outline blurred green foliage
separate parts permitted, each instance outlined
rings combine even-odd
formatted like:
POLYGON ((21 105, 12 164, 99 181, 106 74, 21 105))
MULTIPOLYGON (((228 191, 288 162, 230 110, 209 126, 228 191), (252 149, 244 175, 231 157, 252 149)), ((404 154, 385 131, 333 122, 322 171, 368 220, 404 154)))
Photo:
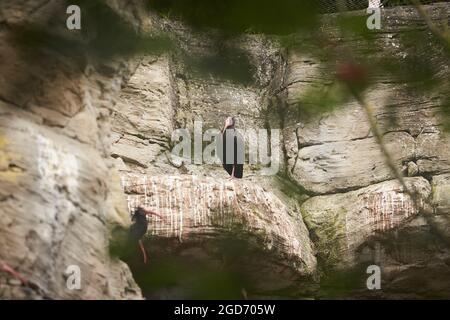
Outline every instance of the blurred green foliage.
POLYGON ((180 19, 197 28, 216 28, 231 34, 246 32, 273 34, 285 34, 295 32, 301 29, 312 29, 317 23, 317 14, 319 11, 318 1, 312 0, 297 1, 287 0, 280 0, 276 2, 269 0, 218 0, 214 1, 206 0, 149 0, 151 8, 170 18, 180 19))
MULTIPOLYGON (((162 53, 169 53, 178 57, 194 75, 208 77, 212 75, 246 85, 251 84, 255 77, 255 69, 248 52, 231 40, 243 34, 254 33, 275 34, 287 52, 295 52, 313 58, 320 66, 320 71, 327 83, 315 83, 298 98, 298 109, 295 113, 301 118, 329 111, 346 103, 356 91, 361 94, 368 88, 389 78, 390 82, 406 85, 412 92, 422 91, 443 96, 442 114, 444 123, 448 127, 448 107, 449 83, 448 74, 442 71, 449 65, 450 43, 443 43, 442 39, 424 31, 423 22, 419 27, 410 26, 403 32, 396 33, 397 50, 386 49, 381 39, 386 25, 379 31, 366 28, 367 15, 360 11, 331 15, 320 15, 330 8, 336 9, 336 1, 324 0, 306 0, 302 1, 284 0, 275 3, 270 0, 148 0, 148 7, 166 17, 182 20, 200 31, 216 29, 215 36, 209 39, 211 49, 207 55, 190 50, 175 37, 161 30, 152 34, 143 34, 101 0, 76 0, 66 2, 79 5, 82 10, 82 30, 68 37, 64 34, 50 32, 37 26, 29 25, 17 30, 15 34, 20 43, 32 48, 47 47, 79 59, 83 63, 89 56, 102 60, 129 55, 141 54, 158 55, 162 53), (351 71, 342 77, 343 65, 349 70, 356 70, 352 64, 367 73, 367 78, 361 79, 361 86, 351 71), (352 83, 349 90, 350 77, 352 83)), ((347 2, 349 7, 360 7, 361 2, 347 2)), ((407 1, 389 1, 386 5, 393 6, 407 1)), ((383 24, 387 23, 382 15, 383 24)))
POLYGON ((147 238, 144 243, 149 255, 149 263, 144 265, 137 244, 126 247, 120 256, 128 263, 136 280, 147 298, 160 297, 166 294, 183 299, 244 299, 243 290, 252 286, 252 280, 243 270, 240 263, 243 259, 249 259, 253 251, 249 246, 248 242, 230 235, 213 239, 207 243, 197 245, 191 241, 185 245, 174 239, 147 238))
POLYGON ((298 117, 304 119, 318 115, 327 112, 332 111, 335 107, 343 104, 351 99, 350 93, 340 82, 336 82, 329 85, 312 86, 303 94, 298 98, 298 117))
POLYGON ((186 50, 177 50, 177 56, 184 64, 189 74, 199 77, 208 77, 212 75, 219 78, 232 81, 240 84, 247 85, 252 83, 254 79, 253 75, 255 71, 254 66, 251 62, 247 53, 242 49, 232 43, 216 42, 214 45, 215 50, 212 54, 202 55, 193 54, 186 50))
POLYGON ((72 58, 85 59, 89 57, 99 60, 107 60, 112 58, 140 54, 152 54, 156 55, 176 49, 168 36, 161 32, 154 34, 144 34, 140 32, 103 1, 99 0, 75 0, 66 2, 67 5, 80 5, 82 17, 82 30, 69 31, 59 28, 52 29, 47 25, 65 25, 66 15, 53 15, 45 25, 30 23, 14 27, 14 40, 20 45, 30 50, 50 49, 72 58))

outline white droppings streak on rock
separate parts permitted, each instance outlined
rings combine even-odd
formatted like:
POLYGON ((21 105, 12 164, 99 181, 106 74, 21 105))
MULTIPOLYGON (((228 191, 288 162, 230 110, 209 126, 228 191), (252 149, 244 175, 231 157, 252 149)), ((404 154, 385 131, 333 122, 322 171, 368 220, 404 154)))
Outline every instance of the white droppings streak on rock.
POLYGON ((177 180, 177 187, 179 194, 179 208, 180 224, 179 222, 180 228, 179 237, 180 241, 182 239, 183 229, 183 221, 184 217, 183 212, 183 206, 184 202, 183 191, 181 187, 181 182, 177 180))
POLYGON ((195 228, 198 224, 197 217, 194 205, 192 199, 191 192, 187 192, 188 196, 190 212, 192 213, 193 220, 193 224, 195 228))
MULTIPOLYGON (((66 226, 70 218, 77 210, 74 205, 73 201, 78 201, 79 185, 79 163, 77 157, 68 151, 62 146, 57 144, 51 140, 38 133, 36 135, 37 157, 36 162, 39 176, 40 192, 44 193, 51 205, 45 212, 53 220, 58 222, 51 232, 42 232, 41 237, 48 241, 53 241, 62 240, 66 231, 66 226), (66 191, 59 193, 55 193, 57 189, 66 191)), ((58 248, 53 249, 58 250, 58 248)))
POLYGON ((412 200, 409 196, 395 190, 384 190, 382 191, 368 195, 366 205, 371 213, 371 217, 370 222, 373 226, 373 231, 385 231, 397 227, 398 225, 403 219, 415 214, 418 212, 412 200))
POLYGON ((125 180, 123 176, 120 177, 121 181, 121 185, 122 191, 125 191, 125 180))
POLYGON ((131 200, 131 197, 129 196, 127 196, 127 203, 128 211, 131 213, 132 212, 131 203, 130 204, 131 200))
POLYGON ((40 182, 42 186, 42 190, 54 190, 55 187, 60 186, 65 186, 69 192, 77 193, 76 192, 78 188, 79 166, 76 156, 63 149, 61 146, 57 146, 53 141, 37 133, 36 138, 36 144, 38 149, 37 164, 38 170, 40 177, 40 182))
POLYGON ((145 192, 151 188, 152 192, 150 202, 165 217, 167 222, 151 226, 148 231, 156 237, 183 238, 183 242, 189 241, 191 235, 204 230, 213 230, 222 228, 226 231, 235 224, 242 226, 257 235, 263 237, 261 244, 266 250, 282 250, 295 257, 306 257, 309 262, 316 261, 312 255, 312 249, 303 249, 303 245, 310 246, 310 242, 304 243, 300 242, 298 234, 300 230, 294 227, 294 220, 290 215, 286 206, 275 196, 258 185, 244 180, 233 181, 206 177, 184 176, 155 176, 147 179, 147 187, 133 187, 134 180, 142 181, 142 177, 130 178, 131 183, 125 185, 125 190, 129 194, 128 201, 130 205, 135 200, 137 204, 145 201, 145 192))
POLYGON ((167 201, 166 203, 170 217, 170 232, 166 235, 170 236, 168 235, 177 234, 173 231, 175 231, 175 228, 174 223, 177 221, 174 221, 174 215, 172 209, 171 194, 170 190, 171 182, 171 177, 168 177, 168 186, 166 189, 166 197, 167 201))
POLYGON ((147 185, 147 176, 144 176, 143 178, 144 194, 144 202, 145 206, 148 206, 148 202, 147 185))

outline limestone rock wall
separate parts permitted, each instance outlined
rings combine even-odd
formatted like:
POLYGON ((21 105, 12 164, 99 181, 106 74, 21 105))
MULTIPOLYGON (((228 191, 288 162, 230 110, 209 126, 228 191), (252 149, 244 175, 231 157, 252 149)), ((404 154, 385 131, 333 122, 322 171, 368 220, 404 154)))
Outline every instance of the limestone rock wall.
MULTIPOLYGON (((152 217, 149 226, 149 237, 153 239, 163 238, 176 239, 176 244, 171 244, 171 250, 176 250, 180 256, 189 255, 195 248, 205 251, 210 260, 221 254, 221 239, 231 238, 243 240, 251 246, 239 262, 239 268, 243 269, 245 276, 253 279, 253 285, 245 290, 252 292, 266 292, 280 290, 290 290, 297 293, 306 289, 295 286, 298 281, 311 280, 316 270, 316 260, 312 244, 309 239, 307 230, 301 216, 265 187, 259 186, 250 181, 237 182, 221 179, 191 175, 161 176, 146 177, 131 175, 124 178, 124 187, 131 208, 141 203, 158 211, 165 219, 152 217)), ((205 259, 202 254, 199 259, 205 259)))
MULTIPOLYGON (((123 195, 118 174, 111 161, 108 142, 110 117, 115 96, 134 67, 133 63, 111 59, 99 60, 92 56, 75 54, 70 47, 71 42, 85 41, 65 28, 66 8, 64 1, 2 1, 0 8, 0 141, 0 258, 29 281, 25 286, 5 272, 0 272, 0 298, 99 299, 138 299, 142 297, 127 265, 109 254, 109 241, 113 229, 127 227, 130 222, 123 195), (72 265, 79 266, 81 273, 81 290, 70 290, 66 285, 67 278, 66 269, 72 265), (32 26, 40 33, 29 36, 26 31, 32 26)), ((139 19, 131 17, 136 25, 139 19)))
MULTIPOLYGON (((228 39, 225 46, 236 46, 245 53, 253 64, 254 75, 251 82, 246 84, 212 74, 193 73, 188 63, 178 55, 151 57, 145 57, 121 94, 112 124, 114 140, 112 146, 112 157, 116 159, 131 213, 137 205, 145 204, 164 216, 167 221, 150 224, 149 247, 153 239, 172 239, 170 247, 183 256, 194 247, 203 252, 199 259, 214 261, 225 237, 243 238, 245 243, 252 243, 253 248, 241 263, 241 269, 246 269, 245 276, 253 279, 251 288, 245 288, 254 292, 266 293, 281 290, 288 292, 304 293, 307 289, 296 287, 297 282, 307 278, 310 283, 316 274, 316 261, 314 249, 296 203, 279 191, 279 183, 276 177, 262 178, 258 168, 247 166, 245 174, 248 178, 244 181, 229 181, 226 172, 217 164, 194 164, 193 159, 185 159, 183 164, 174 163, 171 153, 171 135, 176 128, 184 128, 193 132, 195 121, 201 121, 203 131, 212 128, 221 129, 224 119, 230 115, 235 116, 242 130, 265 128, 266 114, 270 104, 270 92, 277 76, 278 68, 282 62, 280 50, 273 41, 259 36, 228 39)), ((166 22, 163 27, 186 52, 209 59, 216 49, 217 40, 206 34, 195 32, 183 26, 166 22)))
MULTIPOLYGON (((371 295, 383 297, 448 297, 450 286, 442 284, 448 275, 448 209, 445 204, 449 195, 444 195, 447 184, 449 135, 441 128, 440 97, 436 95, 413 92, 387 79, 366 93, 366 99, 374 108, 374 114, 388 150, 397 168, 406 178, 407 183, 413 192, 418 192, 414 200, 405 194, 394 179, 394 174, 386 165, 384 156, 376 142, 363 109, 356 101, 349 101, 336 110, 306 119, 288 119, 285 128, 285 138, 288 172, 291 178, 314 196, 302 204, 302 211, 313 241, 317 245, 319 264, 331 264, 335 268, 349 270, 356 268, 356 273, 363 273, 357 266, 364 267, 371 264, 379 265, 383 271, 383 290, 371 295), (439 275, 439 280, 426 277, 424 269, 439 275), (421 288, 415 287, 413 278, 421 282, 421 288)), ((329 81, 328 75, 323 73, 321 61, 294 51, 288 56, 286 80, 283 93, 288 105, 295 106, 298 96, 304 94, 311 85, 323 84, 329 81)), ((380 46, 379 52, 387 51, 396 54, 405 49, 396 42, 397 33, 421 27, 422 23, 413 8, 406 7, 401 9, 389 9, 382 12, 384 31, 375 35, 380 46)), ((426 8, 436 21, 448 22, 448 4, 441 4, 426 8)), ((430 48, 430 59, 437 63, 430 48)), ((441 70, 447 70, 448 65, 444 63, 441 70)), ((356 296, 371 296, 360 292, 356 296)))
POLYGON ((333 263, 351 265, 355 263, 354 255, 358 253, 358 248, 373 235, 397 228, 419 214, 423 209, 431 193, 430 185, 425 179, 419 177, 415 178, 407 178, 406 182, 408 187, 414 189, 418 195, 415 199, 405 193, 398 181, 394 180, 372 185, 368 187, 345 193, 313 197, 302 204, 302 212, 307 222, 309 229, 314 235, 321 247, 318 252, 326 255, 326 259, 334 259, 333 263))
MULTIPOLYGON (((283 49, 277 38, 257 35, 233 37, 214 32, 199 32, 146 11, 141 1, 95 1, 96 5, 134 32, 165 31, 180 50, 157 55, 111 55, 96 42, 105 30, 88 33, 69 33, 65 27, 65 4, 56 1, 3 1, 0 5, 0 258, 29 279, 29 286, 23 286, 4 272, 0 272, 0 296, 7 298, 74 298, 78 299, 141 298, 142 294, 126 264, 109 255, 109 244, 116 231, 129 227, 131 211, 139 204, 148 205, 165 216, 164 221, 152 218, 146 243, 156 247, 156 260, 170 255, 195 261, 211 261, 217 270, 230 263, 225 257, 224 239, 237 238, 245 249, 234 265, 253 280, 245 288, 251 297, 330 297, 328 289, 335 290, 341 285, 332 279, 334 275, 347 274, 358 281, 352 288, 346 286, 338 297, 449 297, 449 160, 448 135, 443 132, 437 114, 439 97, 413 94, 387 81, 368 92, 368 99, 375 107, 375 114, 396 166, 405 174, 407 186, 416 192, 414 200, 399 184, 385 162, 360 106, 353 101, 334 111, 311 118, 294 116, 290 112, 309 85, 329 82, 320 62, 305 54, 283 49), (281 129, 280 170, 278 176, 262 176, 259 166, 246 166, 243 181, 230 181, 221 166, 174 162, 168 153, 172 147, 171 136, 176 128, 193 129, 195 120, 203 120, 203 130, 222 127, 224 117, 234 115, 241 129, 281 129), (377 263, 382 269, 382 291, 365 291, 365 266, 377 263), (67 289, 65 271, 68 265, 79 265, 82 273, 82 290, 67 289), (47 41, 29 42, 29 25, 38 28, 47 41), (234 55, 244 57, 251 72, 246 74, 246 66, 235 64, 234 55), (218 69, 209 73, 208 65, 218 69)), ((387 30, 377 34, 381 48, 396 48, 395 34, 421 21, 411 7, 385 10, 387 30)), ((448 20, 449 4, 433 6, 435 18, 448 20)))
MULTIPOLYGON (((259 250, 267 253, 267 258, 254 257, 263 270, 278 270, 279 262, 289 266, 284 273, 272 275, 262 272, 256 281, 259 285, 248 288, 250 293, 273 296, 280 292, 287 296, 328 296, 326 290, 330 285, 334 290, 341 284, 333 282, 333 275, 342 273, 359 279, 354 288, 341 291, 339 296, 368 297, 449 297, 449 287, 445 284, 448 274, 448 210, 447 206, 448 136, 441 129, 438 113, 439 97, 414 94, 399 86, 386 81, 369 91, 366 98, 374 105, 376 117, 396 166, 406 177, 407 186, 417 194, 413 200, 394 178, 372 133, 364 111, 355 101, 351 101, 336 110, 310 118, 294 116, 289 110, 298 103, 298 97, 312 85, 330 82, 320 63, 302 52, 282 50, 276 39, 254 35, 241 38, 224 39, 213 33, 205 35, 174 22, 165 21, 160 24, 190 54, 208 59, 217 49, 218 40, 224 53, 230 45, 248 57, 253 67, 253 80, 245 84, 222 78, 213 73, 202 75, 194 72, 180 55, 145 58, 130 81, 132 85, 124 90, 117 106, 132 101, 138 107, 119 108, 112 124, 118 138, 113 145, 113 156, 119 164, 124 190, 127 194, 130 211, 139 204, 146 204, 163 214, 168 221, 152 220, 149 233, 150 241, 173 239, 170 254, 182 255, 193 245, 201 258, 214 260, 216 251, 210 249, 223 232, 238 235, 249 234, 248 243, 266 233, 265 239, 277 239, 278 245, 266 246, 273 240, 259 242, 259 250), (262 177, 257 167, 245 166, 245 180, 229 182, 220 165, 173 164, 167 154, 172 130, 178 128, 193 130, 195 120, 203 120, 203 129, 221 128, 224 117, 235 114, 242 129, 282 128, 283 153, 280 174, 276 177, 262 177), (377 263, 383 270, 383 290, 379 292, 357 291, 365 282, 365 267, 377 263), (428 279, 423 270, 437 272, 443 276, 428 279), (301 243, 297 250, 288 242, 293 236, 301 243), (228 228, 234 223, 243 224, 242 229, 228 228), (418 278, 423 285, 420 289, 413 287, 418 278), (223 209, 228 219, 221 220, 223 209), (129 113, 128 124, 123 120, 129 113), (231 198, 227 205, 227 192, 231 198), (316 289, 309 290, 312 283, 316 289), (139 129, 139 134, 130 133, 139 129)), ((388 9, 383 16, 389 32, 376 34, 381 48, 396 48, 396 33, 421 21, 411 8, 388 9)), ((434 12, 447 19, 443 11, 438 8, 434 12)), ((252 265, 251 261, 245 261, 241 268, 252 265)))

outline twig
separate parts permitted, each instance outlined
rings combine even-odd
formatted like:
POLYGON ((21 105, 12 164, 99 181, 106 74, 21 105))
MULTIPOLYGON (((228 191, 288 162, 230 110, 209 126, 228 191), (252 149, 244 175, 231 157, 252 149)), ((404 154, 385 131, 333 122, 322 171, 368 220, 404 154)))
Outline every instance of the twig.
POLYGON ((383 136, 379 129, 376 119, 374 115, 373 108, 360 94, 354 93, 355 97, 361 106, 363 107, 368 118, 371 129, 375 137, 386 160, 387 165, 388 165, 395 177, 400 183, 404 189, 404 191, 411 196, 416 195, 412 192, 411 192, 405 182, 404 178, 402 174, 398 169, 393 159, 383 140, 383 136))

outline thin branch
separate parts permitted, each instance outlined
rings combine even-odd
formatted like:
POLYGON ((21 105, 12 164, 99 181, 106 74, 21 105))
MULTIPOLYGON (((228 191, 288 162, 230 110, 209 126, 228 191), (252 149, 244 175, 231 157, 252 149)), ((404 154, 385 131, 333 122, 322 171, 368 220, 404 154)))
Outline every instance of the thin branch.
POLYGON ((402 174, 397 167, 392 157, 383 140, 383 136, 378 126, 376 119, 374 115, 373 108, 360 94, 354 93, 355 97, 361 106, 363 107, 368 118, 371 129, 376 139, 385 158, 386 162, 388 166, 391 170, 395 177, 400 183, 403 187, 405 192, 411 196, 414 196, 414 193, 410 191, 408 187, 405 182, 404 178, 402 174))

